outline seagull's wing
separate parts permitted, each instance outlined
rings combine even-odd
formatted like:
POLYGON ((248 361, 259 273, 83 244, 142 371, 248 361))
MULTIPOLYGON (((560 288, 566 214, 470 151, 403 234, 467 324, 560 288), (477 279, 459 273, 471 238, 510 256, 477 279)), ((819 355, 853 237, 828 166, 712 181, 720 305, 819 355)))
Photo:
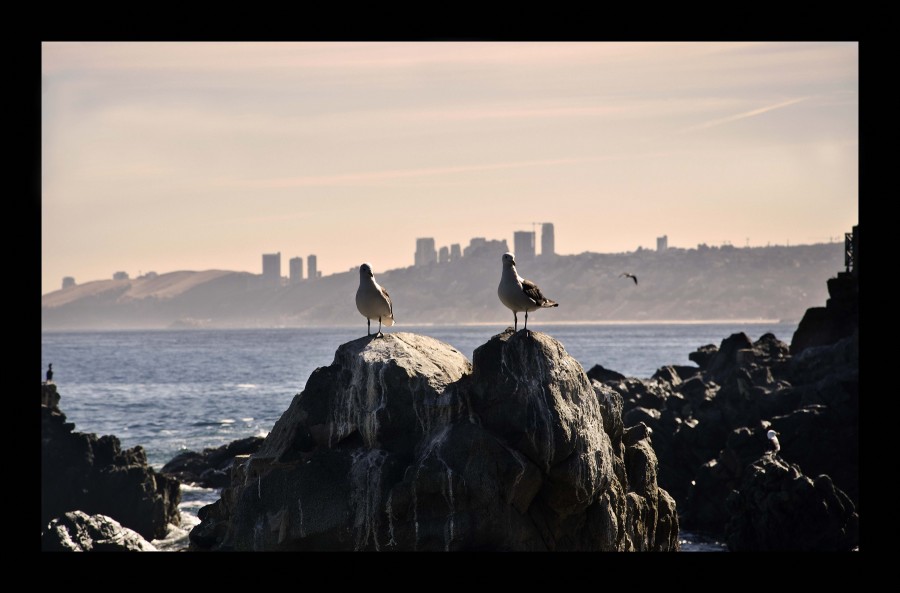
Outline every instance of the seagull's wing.
POLYGON ((638 280, 636 276, 635 275, 631 275, 631 277, 636 285, 638 284, 638 280))
POLYGON ((392 302, 390 297, 388 293, 384 288, 379 286, 381 294, 382 294, 387 302, 392 314, 392 302))
POLYGON ((544 297, 544 296, 538 286, 534 283, 528 280, 523 279, 522 284, 523 290, 527 296, 533 300, 537 304, 543 306, 553 306, 557 304, 553 301, 544 297))

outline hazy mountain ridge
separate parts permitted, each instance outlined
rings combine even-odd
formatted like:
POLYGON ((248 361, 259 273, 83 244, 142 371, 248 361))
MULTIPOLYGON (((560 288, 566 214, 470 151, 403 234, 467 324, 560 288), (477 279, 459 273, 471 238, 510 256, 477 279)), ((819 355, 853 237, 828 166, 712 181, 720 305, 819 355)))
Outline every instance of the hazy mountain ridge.
MULTIPOLYGON (((537 283, 548 297, 560 302, 560 308, 535 313, 535 318, 545 322, 586 320, 605 321, 744 319, 799 319, 808 307, 820 305, 828 297, 824 282, 843 268, 843 246, 840 242, 786 247, 673 249, 662 253, 646 250, 616 254, 583 253, 578 255, 542 257, 518 263, 519 274, 537 283), (639 283, 618 276, 625 271, 637 275, 639 283)), ((96 281, 42 295, 42 329, 164 328, 178 326, 239 327, 365 324, 353 302, 359 278, 356 270, 280 287, 264 287, 259 276, 250 273, 209 270, 200 272, 178 271, 147 278, 96 281)), ((501 253, 485 257, 469 257, 445 264, 382 271, 372 262, 377 280, 390 292, 398 324, 489 322, 512 323, 512 315, 497 299, 501 253)))

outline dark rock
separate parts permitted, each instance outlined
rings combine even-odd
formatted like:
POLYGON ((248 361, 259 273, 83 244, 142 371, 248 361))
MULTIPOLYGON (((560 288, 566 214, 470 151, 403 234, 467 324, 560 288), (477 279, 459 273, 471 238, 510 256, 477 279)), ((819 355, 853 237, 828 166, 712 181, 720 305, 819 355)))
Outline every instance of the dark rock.
POLYGON ((803 475, 798 465, 788 463, 770 452, 753 463, 742 480, 740 488, 729 495, 727 502, 730 518, 726 526, 726 536, 729 549, 733 551, 849 551, 858 545, 858 516, 850 499, 825 474, 813 479, 803 475))
POLYGON ((702 346, 688 355, 688 359, 696 363, 700 369, 705 371, 710 363, 718 352, 718 348, 712 344, 707 344, 709 345, 702 346))
POLYGON ((746 355, 741 355, 739 361, 739 352, 746 350, 752 351, 753 344, 747 335, 743 331, 730 336, 722 341, 717 351, 709 361, 707 367, 703 370, 708 373, 713 379, 718 381, 720 377, 725 376, 733 368, 737 366, 746 366, 750 361, 745 359, 746 355))
POLYGON ((602 383, 609 381, 615 381, 626 380, 625 376, 613 370, 607 369, 599 364, 595 364, 587 373, 589 379, 598 381, 602 383))
POLYGON ((232 468, 232 482, 217 502, 200 510, 201 523, 190 533, 193 546, 200 549, 243 550, 676 550, 678 522, 673 499, 656 485, 657 461, 644 427, 623 434, 620 397, 597 381, 593 384, 558 342, 542 333, 509 330, 475 350, 473 366, 454 348, 430 338, 401 332, 342 344, 331 366, 317 369, 254 455, 238 458, 232 468))
POLYGON ((169 524, 179 524, 180 487, 177 481, 157 473, 148 465, 144 451, 140 446, 122 451, 117 437, 109 435, 98 437, 94 434, 74 432, 74 424, 65 422, 65 415, 46 406, 41 407, 41 526, 69 511, 80 510, 90 515, 99 514, 106 515, 148 539, 160 538, 166 535, 169 524))
POLYGON ((653 374, 651 378, 658 381, 666 383, 674 387, 682 383, 682 378, 678 371, 673 366, 665 366, 660 368, 653 374))
POLYGON ((824 307, 811 308, 806 311, 791 341, 790 352, 795 355, 811 347, 829 345, 849 336, 858 329, 858 274, 842 272, 827 282, 830 297, 824 307))
POLYGON ((43 551, 81 552, 127 552, 158 551, 153 545, 134 531, 120 525, 117 521, 101 514, 89 515, 80 511, 72 511, 50 521, 42 534, 41 545, 43 551))
POLYGON ((181 482, 196 485, 207 488, 221 488, 229 485, 231 467, 235 456, 256 453, 263 442, 263 437, 253 436, 237 440, 217 448, 206 448, 202 452, 186 451, 180 453, 162 467, 160 473, 175 478, 181 482))
POLYGON ((60 400, 60 397, 57 391, 56 385, 52 383, 41 383, 41 405, 50 408, 52 411, 59 412, 58 404, 60 400))

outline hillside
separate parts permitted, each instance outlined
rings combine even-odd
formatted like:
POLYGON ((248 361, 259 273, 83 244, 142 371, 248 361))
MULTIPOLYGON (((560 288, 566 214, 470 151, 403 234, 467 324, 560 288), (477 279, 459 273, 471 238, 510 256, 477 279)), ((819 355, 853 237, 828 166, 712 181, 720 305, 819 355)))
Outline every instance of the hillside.
MULTIPOLYGON (((596 321, 751 319, 799 320, 806 309, 827 300, 825 281, 843 268, 843 244, 832 243, 786 247, 673 249, 662 253, 646 250, 617 254, 588 253, 544 258, 519 263, 519 274, 539 284, 547 296, 561 303, 559 308, 538 313, 546 322, 589 320, 596 321), (618 276, 625 271, 637 275, 639 284, 618 276)), ((211 270, 199 272, 179 271, 148 278, 91 282, 42 295, 42 329, 86 329, 196 327, 232 327, 348 325, 364 323, 353 304, 359 276, 355 270, 283 287, 263 287, 257 274, 211 270)), ((496 322, 512 324, 512 314, 499 302, 496 293, 501 267, 499 252, 488 257, 469 257, 445 264, 382 271, 372 262, 378 281, 391 293, 398 324, 496 322)))

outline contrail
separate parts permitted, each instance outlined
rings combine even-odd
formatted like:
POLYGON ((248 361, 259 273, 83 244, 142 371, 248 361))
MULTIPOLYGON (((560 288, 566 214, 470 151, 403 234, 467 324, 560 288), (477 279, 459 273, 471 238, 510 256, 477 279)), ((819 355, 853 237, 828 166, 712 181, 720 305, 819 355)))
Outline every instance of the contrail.
POLYGON ((809 97, 802 97, 744 112, 723 118, 713 120, 681 130, 682 133, 704 129, 735 121, 752 117, 771 111, 792 105, 806 100, 809 97))

